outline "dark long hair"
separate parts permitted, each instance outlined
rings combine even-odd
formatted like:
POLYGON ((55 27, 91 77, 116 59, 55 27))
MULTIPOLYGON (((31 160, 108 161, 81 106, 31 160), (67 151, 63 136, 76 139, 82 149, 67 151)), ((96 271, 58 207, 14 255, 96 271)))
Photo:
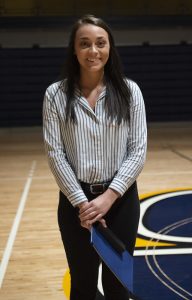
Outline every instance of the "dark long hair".
POLYGON ((75 86, 78 85, 80 74, 80 68, 79 63, 75 54, 74 43, 77 30, 83 25, 90 24, 103 28, 108 34, 110 46, 109 58, 104 68, 104 76, 106 87, 106 91, 105 108, 107 112, 108 116, 111 120, 116 119, 119 125, 123 120, 128 121, 129 119, 129 106, 131 94, 129 89, 125 81, 119 56, 115 47, 114 40, 111 30, 109 27, 102 19, 94 17, 93 15, 86 15, 75 23, 72 29, 69 41, 68 52, 66 64, 66 69, 67 87, 66 92, 67 96, 66 115, 66 122, 71 118, 76 122, 75 111, 74 113, 75 98, 74 94, 75 90, 75 86))

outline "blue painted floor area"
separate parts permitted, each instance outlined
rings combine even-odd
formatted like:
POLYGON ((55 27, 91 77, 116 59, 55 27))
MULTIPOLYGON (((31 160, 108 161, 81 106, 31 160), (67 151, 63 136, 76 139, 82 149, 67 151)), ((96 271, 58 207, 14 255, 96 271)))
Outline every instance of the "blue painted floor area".
POLYGON ((142 300, 179 300, 181 299, 192 300, 192 192, 190 189, 186 191, 176 191, 153 195, 141 201, 141 211, 144 211, 141 222, 141 229, 143 223, 143 228, 140 232, 139 237, 147 241, 150 240, 157 243, 156 246, 148 246, 148 252, 144 249, 144 253, 140 256, 135 256, 134 263, 134 290, 136 295, 142 300), (172 244, 163 247, 157 242, 162 242, 172 244), (147 203, 151 203, 147 207, 147 209, 145 209, 147 203))
POLYGON ((145 260, 145 257, 135 257, 134 274, 134 289, 135 293, 140 299, 145 300, 173 300, 188 299, 192 299, 192 255, 182 255, 157 255, 156 259, 161 269, 161 272, 154 263, 152 256, 148 257, 151 267, 156 274, 155 276, 148 266, 145 260))
MULTIPOLYGON (((150 207, 145 214, 144 219, 143 221, 146 227, 149 228, 155 232, 157 232, 163 228, 164 228, 169 225, 179 221, 187 218, 192 217, 192 194, 188 194, 184 195, 177 195, 169 198, 165 198, 158 202, 157 202, 151 206, 150 207)), ((192 238, 192 228, 191 223, 187 230, 182 228, 178 234, 178 230, 177 228, 177 233, 170 233, 173 235, 191 236, 192 238)))

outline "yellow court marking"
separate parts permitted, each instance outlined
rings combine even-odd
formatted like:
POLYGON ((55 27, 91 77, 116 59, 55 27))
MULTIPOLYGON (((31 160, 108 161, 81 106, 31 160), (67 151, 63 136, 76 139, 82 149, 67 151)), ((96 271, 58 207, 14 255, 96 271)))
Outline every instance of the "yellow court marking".
POLYGON ((187 190, 192 190, 192 187, 186 187, 184 188, 180 188, 168 189, 156 191, 151 192, 142 194, 139 197, 140 201, 144 200, 149 197, 155 196, 159 194, 161 194, 175 192, 187 190))
POLYGON ((70 296, 71 281, 69 269, 68 268, 64 275, 63 280, 62 286, 64 291, 64 293, 68 300, 70 296))
MULTIPOLYGON (((181 191, 188 190, 192 190, 192 187, 188 187, 184 188, 183 187, 181 188, 167 189, 165 190, 155 191, 143 194, 142 193, 139 197, 141 202, 147 198, 149 198, 155 196, 159 194, 163 194, 168 193, 181 191)), ((154 241, 155 242, 147 240, 149 239, 138 238, 137 236, 135 248, 147 247, 160 246, 175 246, 175 244, 169 243, 158 242, 154 241)))
POLYGON ((149 247, 157 246, 155 247, 163 246, 161 247, 170 246, 168 247, 172 246, 175 246, 175 244, 169 243, 158 242, 154 241, 150 241, 146 239, 138 238, 137 237, 136 242, 135 248, 138 248, 136 249, 143 247, 141 248, 146 247, 144 248, 149 247))

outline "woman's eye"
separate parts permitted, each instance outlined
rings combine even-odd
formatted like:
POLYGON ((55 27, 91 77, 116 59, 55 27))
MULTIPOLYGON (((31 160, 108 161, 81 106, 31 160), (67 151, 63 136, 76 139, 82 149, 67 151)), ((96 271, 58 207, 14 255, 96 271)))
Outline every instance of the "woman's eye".
POLYGON ((100 48, 104 47, 106 43, 105 41, 99 41, 98 43, 97 41, 97 46, 100 48))
MULTIPOLYGON (((83 49, 91 47, 92 44, 90 42, 86 41, 81 41, 80 43, 80 47, 83 49)), ((106 41, 102 40, 98 41, 97 41, 95 45, 95 46, 99 48, 103 48, 106 44, 106 41)))
POLYGON ((89 45, 88 42, 84 41, 83 40, 80 44, 81 49, 82 48, 86 48, 90 46, 89 45))

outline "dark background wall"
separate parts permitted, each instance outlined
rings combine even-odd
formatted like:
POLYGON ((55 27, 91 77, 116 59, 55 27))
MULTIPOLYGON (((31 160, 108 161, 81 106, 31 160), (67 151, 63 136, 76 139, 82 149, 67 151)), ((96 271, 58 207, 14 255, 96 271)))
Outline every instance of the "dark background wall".
POLYGON ((192 121, 192 42, 186 38, 185 33, 192 29, 192 1, 152 1, 148 0, 142 1, 109 1, 63 1, 55 0, 53 6, 53 1, 21 1, 0 1, 0 35, 1 39, 0 58, 0 127, 21 126, 32 126, 41 125, 41 117, 43 97, 47 86, 59 78, 61 68, 65 60, 66 52, 66 45, 57 45, 49 39, 49 47, 41 45, 43 38, 43 32, 49 33, 54 28, 54 35, 62 28, 65 33, 70 31, 70 26, 76 18, 84 13, 90 12, 102 16, 111 26, 115 30, 124 31, 124 43, 120 43, 117 47, 123 63, 125 74, 138 83, 142 90, 145 99, 148 121, 192 121), (178 28, 183 29, 179 41, 168 43, 162 34, 171 29, 177 37, 178 28), (124 30, 130 30, 130 28, 140 33, 140 43, 133 43, 126 34, 124 30), (146 33, 143 38, 142 33, 144 29, 152 31, 157 34, 160 42, 156 44, 151 43, 146 33), (25 31, 25 36, 31 36, 31 45, 25 46, 25 40, 18 34, 25 31), (38 42, 32 37, 34 33, 41 32, 38 42))
MULTIPOLYGON (((137 82, 141 88, 145 99, 148 121, 184 121, 191 120, 192 114, 192 45, 180 44, 182 45, 166 45, 150 46, 146 45, 140 46, 118 47, 119 52, 122 59, 126 75, 137 82)), ((43 97, 46 87, 54 81, 58 79, 65 56, 66 50, 62 48, 36 48, 31 49, 0 49, 0 72, 1 84, 0 95, 1 99, 0 122, 0 126, 41 125, 41 114, 43 97)))

